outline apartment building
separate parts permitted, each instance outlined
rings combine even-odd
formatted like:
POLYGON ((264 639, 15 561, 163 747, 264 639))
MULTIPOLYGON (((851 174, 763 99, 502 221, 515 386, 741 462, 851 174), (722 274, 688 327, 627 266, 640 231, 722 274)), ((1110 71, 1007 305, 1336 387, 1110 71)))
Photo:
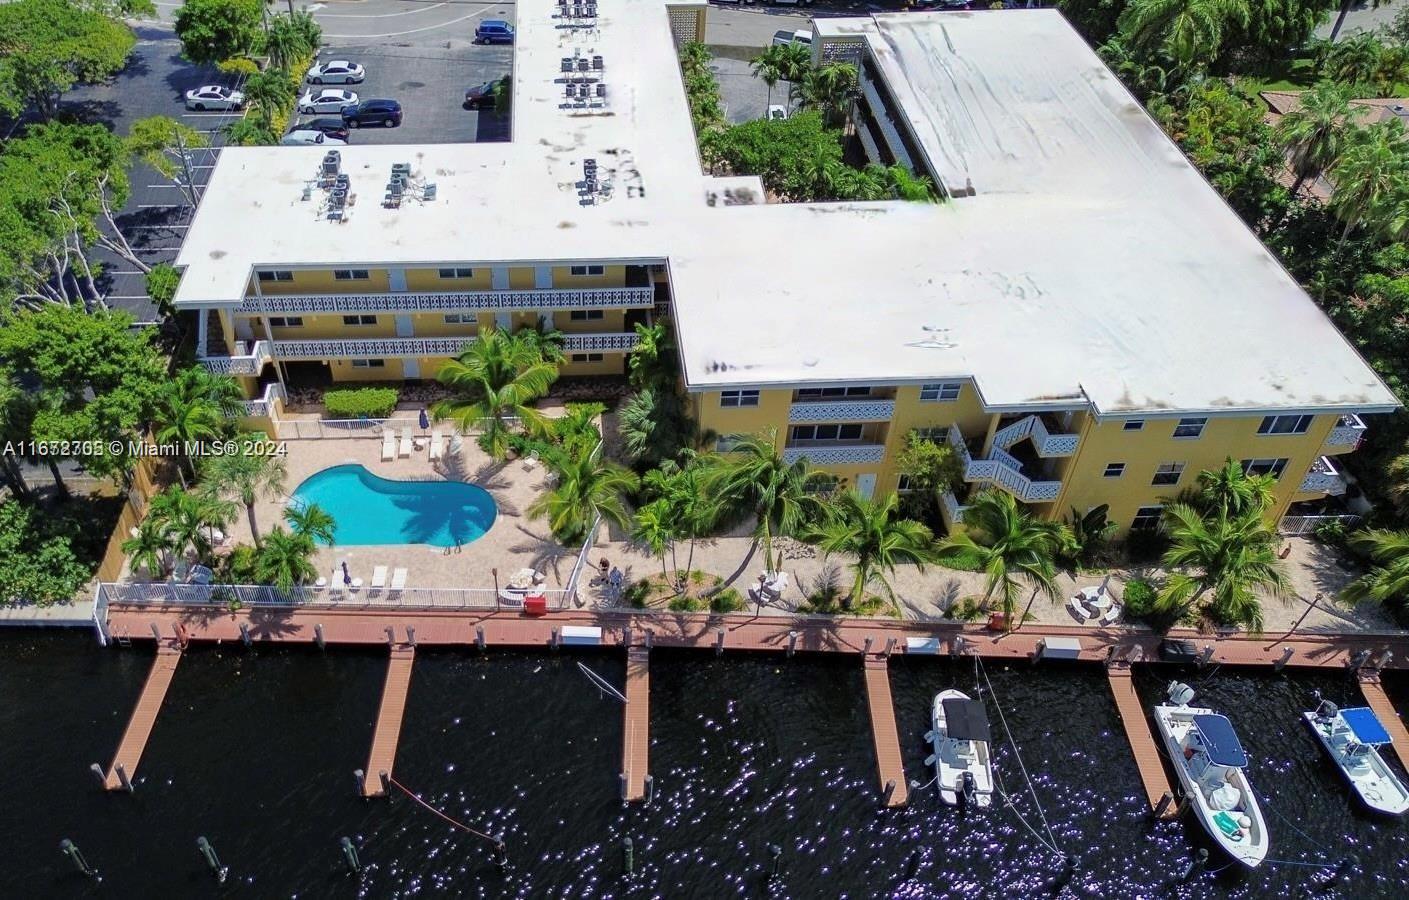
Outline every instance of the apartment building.
MULTIPOLYGON (((182 251, 178 306, 208 310, 200 348, 208 366, 246 376, 250 388, 315 367, 338 380, 432 378, 438 365, 484 329, 546 323, 569 333, 568 373, 619 373, 634 341, 630 325, 669 310, 680 342, 683 381, 701 425, 722 436, 770 432, 787 458, 806 458, 865 495, 905 489, 895 457, 917 428, 960 449, 968 489, 993 485, 1051 517, 1105 503, 1122 530, 1153 525, 1163 503, 1227 457, 1277 477, 1277 512, 1346 489, 1333 458, 1359 444, 1366 415, 1396 409, 1396 398, 1054 10, 890 14, 815 22, 814 57, 857 63, 862 88, 853 119, 864 152, 932 177, 943 202, 770 204, 757 178, 703 174, 677 72, 674 45, 703 34, 703 4, 613 0, 582 8, 535 0, 517 6, 512 142, 486 145, 347 146, 332 170, 317 147, 224 150, 182 251)), ((960 516, 965 490, 945 499, 946 518, 960 516)))

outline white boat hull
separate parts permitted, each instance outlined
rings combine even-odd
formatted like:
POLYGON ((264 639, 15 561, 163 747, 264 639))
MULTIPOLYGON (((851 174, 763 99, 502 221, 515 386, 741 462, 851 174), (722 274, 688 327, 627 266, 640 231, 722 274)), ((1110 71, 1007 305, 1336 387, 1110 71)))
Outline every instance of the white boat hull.
POLYGON ((961 741, 948 738, 943 703, 947 699, 972 699, 958 690, 945 690, 935 696, 932 708, 932 730, 928 736, 933 748, 933 758, 941 798, 946 804, 957 806, 960 801, 964 772, 972 773, 975 784, 975 804, 980 807, 989 807, 992 803, 994 784, 991 755, 988 743, 980 741, 961 741))
POLYGON ((1189 768, 1189 761, 1185 755, 1185 740, 1192 728, 1194 715, 1213 714, 1213 709, 1161 705, 1154 708, 1153 715, 1157 727, 1192 810, 1212 839, 1235 861, 1250 868, 1255 868, 1266 858, 1269 847, 1269 838, 1264 817, 1252 788, 1243 770, 1227 768, 1225 781, 1239 792, 1239 802, 1236 810, 1219 810, 1210 805, 1204 789, 1189 768), (1240 836, 1229 836, 1214 819, 1221 812, 1248 819, 1248 825, 1240 830, 1240 836))
POLYGON ((1335 741, 1325 725, 1318 721, 1315 712, 1302 712, 1303 717, 1323 748, 1340 770, 1353 789, 1369 809, 1389 815, 1400 816, 1409 811, 1409 792, 1375 748, 1367 748, 1353 756, 1348 756, 1346 743, 1335 741))

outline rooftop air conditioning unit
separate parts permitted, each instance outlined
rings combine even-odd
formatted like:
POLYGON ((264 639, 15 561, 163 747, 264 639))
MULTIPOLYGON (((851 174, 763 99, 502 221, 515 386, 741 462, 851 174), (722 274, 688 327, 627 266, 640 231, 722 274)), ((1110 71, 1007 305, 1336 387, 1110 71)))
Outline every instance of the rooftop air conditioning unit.
POLYGON ((593 55, 591 62, 591 66, 593 70, 600 71, 604 69, 604 60, 602 55, 593 55))

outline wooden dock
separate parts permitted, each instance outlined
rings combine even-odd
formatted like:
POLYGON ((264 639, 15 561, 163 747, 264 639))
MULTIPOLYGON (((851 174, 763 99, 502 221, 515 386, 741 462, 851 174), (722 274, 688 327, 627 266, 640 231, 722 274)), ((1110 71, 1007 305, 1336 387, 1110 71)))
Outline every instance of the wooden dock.
POLYGON ((883 656, 867 655, 864 664, 865 683, 879 773, 882 796, 886 806, 892 808, 904 806, 908 801, 908 786, 905 776, 888 673, 888 659, 883 656), (893 786, 888 794, 885 787, 889 784, 893 786))
POLYGON ((140 760, 150 736, 181 657, 181 647, 173 642, 163 641, 158 644, 157 654, 111 765, 105 775, 104 786, 109 790, 120 790, 124 787, 118 774, 119 765, 129 780, 134 778, 140 760))
POLYGON ((622 791, 624 801, 633 802, 645 799, 649 760, 649 650, 643 647, 630 647, 627 652, 626 688, 625 693, 622 768, 622 791))
POLYGON ((385 795, 379 773, 392 773, 406 702, 409 691, 414 660, 414 647, 409 645, 392 646, 380 706, 367 766, 363 782, 363 795, 369 797, 385 795))
MULTIPOLYGON (((1174 796, 1159 748, 1151 728, 1149 719, 1134 687, 1131 669, 1124 665, 1107 666, 1108 680, 1152 810, 1157 809, 1166 792, 1174 796)), ((1168 819, 1178 812, 1178 804, 1169 804, 1164 814, 1168 819)))
POLYGON ((1389 699, 1383 687, 1378 670, 1360 669, 1357 674, 1361 690, 1369 706, 1391 737, 1392 745, 1402 764, 1409 766, 1409 732, 1406 728, 1400 715, 1389 699))

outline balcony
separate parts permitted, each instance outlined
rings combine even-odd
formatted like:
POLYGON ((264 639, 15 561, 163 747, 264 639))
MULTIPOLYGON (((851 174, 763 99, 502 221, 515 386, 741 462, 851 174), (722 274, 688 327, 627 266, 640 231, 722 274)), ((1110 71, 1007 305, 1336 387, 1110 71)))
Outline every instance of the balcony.
POLYGON ((272 349, 269 341, 247 342, 240 341, 235 344, 235 354, 228 356, 202 358, 200 361, 211 373, 233 375, 258 375, 265 364, 272 360, 272 349))
POLYGON ((790 464, 804 458, 808 459, 811 464, 819 466, 880 463, 885 455, 885 446, 880 444, 849 444, 819 443, 810 445, 798 445, 786 447, 783 452, 783 460, 790 464))
POLYGON ((1343 473, 1339 471, 1330 457, 1322 456, 1313 463, 1300 486, 1299 490, 1304 493, 1321 493, 1338 496, 1346 492, 1347 482, 1343 473))
POLYGON ((655 288, 648 285, 627 287, 465 291, 459 292, 412 292, 341 294, 276 294, 245 298, 235 312, 246 314, 297 314, 359 312, 425 312, 447 310, 481 310, 540 309, 651 308, 655 302, 655 288))
POLYGON ((847 423, 877 421, 891 421, 895 404, 893 399, 858 398, 833 400, 801 401, 793 402, 790 408, 788 422, 793 423, 847 423))
POLYGON ((270 417, 273 413, 276 402, 287 405, 287 395, 283 385, 278 383, 271 383, 266 386, 264 393, 261 398, 253 400, 243 401, 243 415, 251 417, 270 417))
POLYGON ((1358 448, 1366 430, 1366 424, 1357 416, 1352 414, 1342 416, 1336 426, 1331 429, 1326 438, 1323 445, 1323 451, 1330 453, 1346 453, 1351 452, 1358 448))
POLYGON ((1075 434, 1053 433, 1040 415, 1029 415, 996 431, 993 441, 994 447, 1007 450, 1025 438, 1030 438, 1038 456, 1043 458, 1066 457, 1076 454, 1079 443, 1079 435, 1075 434))
MULTIPOLYGON (((472 335, 457 337, 418 338, 412 337, 348 340, 258 341, 246 356, 214 357, 200 359, 205 368, 218 374, 258 374, 265 363, 274 358, 290 360, 313 360, 343 358, 405 358, 454 356, 475 339, 472 335)), ((613 351, 628 352, 635 348, 639 336, 634 333, 581 334, 564 336, 564 352, 613 351)))
POLYGON ((1021 462, 1005 450, 995 445, 988 459, 974 459, 971 454, 958 427, 952 424, 949 430, 948 441, 955 449, 965 467, 965 481, 990 484, 1004 490, 1023 502, 1033 503, 1054 501, 1061 493, 1061 481, 1035 480, 1023 472, 1021 462))

